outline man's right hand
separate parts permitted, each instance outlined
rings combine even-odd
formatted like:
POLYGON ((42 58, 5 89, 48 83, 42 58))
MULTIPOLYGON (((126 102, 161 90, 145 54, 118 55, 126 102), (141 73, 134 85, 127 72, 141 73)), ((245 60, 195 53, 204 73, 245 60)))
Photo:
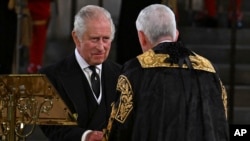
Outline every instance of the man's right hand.
POLYGON ((103 137, 103 132, 101 131, 91 131, 91 132, 87 134, 86 141, 102 141, 103 137))

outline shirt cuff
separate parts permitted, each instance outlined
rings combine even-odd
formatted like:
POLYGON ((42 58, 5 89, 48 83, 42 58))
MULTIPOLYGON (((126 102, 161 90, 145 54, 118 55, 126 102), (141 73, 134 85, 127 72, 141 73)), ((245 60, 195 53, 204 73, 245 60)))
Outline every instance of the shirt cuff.
POLYGON ((86 130, 83 134, 81 140, 82 141, 86 141, 86 138, 87 134, 91 132, 93 130, 86 130))

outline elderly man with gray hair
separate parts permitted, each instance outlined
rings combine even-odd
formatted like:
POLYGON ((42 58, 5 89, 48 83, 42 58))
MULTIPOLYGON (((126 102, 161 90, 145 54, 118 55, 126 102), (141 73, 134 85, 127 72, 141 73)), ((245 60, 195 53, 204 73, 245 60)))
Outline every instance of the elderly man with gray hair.
POLYGON ((75 50, 67 57, 52 65, 41 69, 40 72, 46 74, 46 75, 55 87, 63 100, 73 114, 77 122, 77 126, 41 126, 41 128, 50 141, 101 141, 103 137, 102 129, 106 127, 111 109, 110 105, 115 99, 116 93, 115 89, 120 70, 120 65, 112 61, 107 59, 111 48, 111 43, 114 37, 115 29, 110 13, 104 8, 94 5, 88 5, 81 8, 75 17, 74 26, 72 33, 72 37, 75 44, 75 50))

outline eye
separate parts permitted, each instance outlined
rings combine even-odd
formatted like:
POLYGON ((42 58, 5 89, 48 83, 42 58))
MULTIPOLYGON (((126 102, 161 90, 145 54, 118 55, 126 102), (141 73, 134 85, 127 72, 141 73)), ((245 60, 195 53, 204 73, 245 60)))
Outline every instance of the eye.
POLYGON ((93 37, 95 38, 91 38, 91 41, 94 42, 98 42, 99 38, 97 37, 93 37))
POLYGON ((110 37, 104 37, 103 40, 103 42, 107 42, 110 41, 110 37))

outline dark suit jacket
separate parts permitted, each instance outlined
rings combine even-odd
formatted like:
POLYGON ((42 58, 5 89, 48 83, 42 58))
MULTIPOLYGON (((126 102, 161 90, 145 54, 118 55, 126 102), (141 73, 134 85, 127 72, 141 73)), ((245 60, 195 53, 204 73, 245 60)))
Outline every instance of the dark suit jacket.
POLYGON ((47 137, 52 141, 80 141, 82 135, 85 131, 89 129, 94 130, 101 130, 106 127, 108 118, 110 114, 111 110, 111 104, 114 100, 116 92, 116 85, 118 77, 120 70, 120 65, 115 63, 111 61, 105 61, 102 66, 102 80, 103 96, 99 106, 93 96, 90 86, 84 74, 76 60, 75 55, 73 54, 68 57, 54 65, 41 69, 40 72, 46 75, 51 82, 57 90, 61 97, 72 113, 77 113, 78 115, 77 121, 78 127, 68 126, 41 126, 41 128, 47 137))

